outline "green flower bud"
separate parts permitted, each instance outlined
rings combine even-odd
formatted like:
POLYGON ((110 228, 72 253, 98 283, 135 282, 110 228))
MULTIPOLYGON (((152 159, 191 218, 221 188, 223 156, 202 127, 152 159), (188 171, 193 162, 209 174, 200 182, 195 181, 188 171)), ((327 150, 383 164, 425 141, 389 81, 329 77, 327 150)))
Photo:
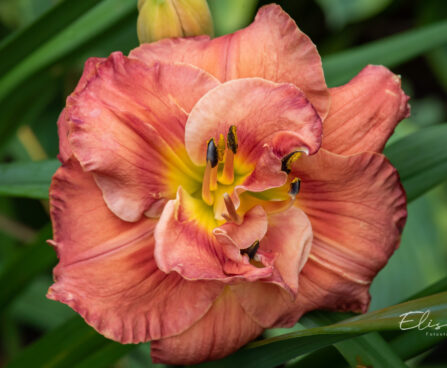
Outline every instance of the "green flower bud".
POLYGON ((204 34, 213 35, 213 27, 212 18, 206 0, 138 0, 139 15, 137 25, 138 36, 141 43, 156 41, 165 38, 194 36, 204 34))

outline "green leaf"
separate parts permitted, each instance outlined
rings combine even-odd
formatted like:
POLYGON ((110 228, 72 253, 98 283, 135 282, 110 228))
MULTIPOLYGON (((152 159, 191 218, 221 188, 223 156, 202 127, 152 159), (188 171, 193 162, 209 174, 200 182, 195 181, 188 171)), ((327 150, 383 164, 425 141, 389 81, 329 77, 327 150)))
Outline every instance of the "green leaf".
POLYGON ((392 349, 379 333, 371 333, 351 339, 350 339, 334 344, 337 349, 343 356, 350 365, 352 367, 362 366, 383 367, 405 368, 407 367, 401 359, 392 349))
POLYGON ((16 196, 41 199, 48 198, 48 191, 52 176, 56 170, 60 165, 59 161, 55 160, 47 160, 49 161, 29 162, 19 162, 8 164, 0 164, 0 195, 7 196, 16 196))
POLYGON ((56 263, 56 255, 53 249, 49 245, 45 244, 46 240, 51 238, 51 226, 47 224, 39 233, 36 240, 22 251, 5 264, 0 273, 0 303, 0 310, 4 308, 13 301, 35 276, 49 268, 56 263))
POLYGON ((72 367, 81 361, 90 354, 95 352, 108 343, 107 339, 100 335, 92 328, 86 324, 81 317, 77 316, 71 319, 63 325, 47 334, 35 343, 27 348, 15 359, 5 366, 9 368, 38 367, 55 368, 59 367, 61 368, 72 367))
POLYGON ((216 362, 200 364, 199 367, 219 367, 238 366, 262 368, 270 368, 283 363, 302 354, 308 353, 322 347, 339 342, 351 337, 369 332, 391 330, 400 331, 401 314, 411 311, 417 311, 430 309, 430 318, 438 323, 447 323, 447 292, 442 293, 419 299, 351 318, 340 323, 333 324, 328 326, 312 328, 252 343, 247 347, 226 358, 216 362))
POLYGON ((3 266, 0 273, 0 311, 12 302, 29 283, 37 275, 48 269, 56 263, 56 256, 55 252, 50 246, 45 243, 47 239, 51 238, 51 226, 47 224, 39 233, 35 242, 26 248, 3 266))
POLYGON ((432 348, 439 343, 445 340, 447 338, 442 333, 438 334, 430 334, 426 335, 423 331, 413 330, 415 331, 407 331, 392 339, 388 343, 391 348, 401 359, 406 360, 410 359, 432 348))
MULTIPOLYGON (((134 349, 139 345, 126 344, 126 345, 108 341, 102 348, 90 355, 85 359, 82 360, 79 364, 75 365, 75 368, 89 368, 93 367, 98 368, 107 368, 134 349)), ((148 355, 147 360, 151 359, 148 355)))
POLYGON ((37 72, 43 69, 87 42, 133 12, 136 14, 136 0, 127 1, 117 0, 103 0, 96 6, 59 32, 40 47, 25 58, 13 69, 5 75, 0 81, 0 101, 28 78, 37 72))
POLYGON ((20 62, 43 43, 50 39, 53 36, 61 31, 80 16, 100 2, 102 0, 84 0, 82 1, 64 1, 56 5, 29 26, 18 32, 14 33, 0 44, 0 55, 7 56, 0 58, 0 76, 4 75, 8 70, 20 62))
POLYGON ((366 19, 375 15, 386 8, 393 1, 389 0, 356 0, 352 1, 340 0, 317 0, 317 2, 323 10, 328 24, 334 28, 341 28, 346 24, 355 22, 366 19))
MULTIPOLYGON (((11 317, 19 323, 44 332, 57 328, 76 314, 71 308, 64 304, 56 302, 47 298, 46 294, 50 286, 53 282, 49 274, 51 273, 47 271, 45 275, 36 276, 28 281, 28 285, 23 289, 17 290, 13 300, 8 307, 11 317)), ((53 262, 51 266, 57 263, 53 254, 53 262)), ((45 248, 46 244, 40 244, 45 248)))
POLYGON ((323 58, 323 67, 328 85, 333 86, 342 84, 346 82, 354 76, 364 67, 368 64, 380 64, 392 67, 400 64, 446 43, 447 41, 447 21, 443 21, 417 29, 412 30, 352 49, 332 55, 323 58))
MULTIPOLYGON (((372 332, 367 334, 336 343, 334 346, 342 355, 352 368, 359 366, 357 365, 379 367, 406 367, 402 360, 389 347, 387 343, 379 333, 372 332)), ((332 313, 317 311, 305 315, 300 322, 304 324, 307 328, 313 327, 317 327, 341 322, 346 319, 346 315, 352 316, 352 313, 332 313)))
POLYGON ((441 124, 431 127, 422 129, 402 139, 387 147, 384 152, 391 162, 397 169, 406 192, 408 201, 411 201, 447 179, 447 150, 444 148, 447 141, 447 124, 441 124))
POLYGON ((25 122, 30 123, 29 119, 33 120, 41 111, 53 96, 56 91, 56 80, 52 75, 46 72, 42 72, 30 78, 17 89, 0 101, 0 147, 4 144, 21 124, 25 122), (41 86, 45 86, 44 90, 41 86))
MULTIPOLYGON (((437 234, 437 227, 430 201, 435 193, 428 193, 431 195, 420 197, 408 204, 408 219, 402 235, 400 246, 389 260, 386 266, 374 279, 370 288, 371 300, 370 310, 374 310, 398 303, 430 284, 446 275, 447 261, 444 256, 444 243, 437 234)), ((438 292, 434 290, 431 294, 438 292)))

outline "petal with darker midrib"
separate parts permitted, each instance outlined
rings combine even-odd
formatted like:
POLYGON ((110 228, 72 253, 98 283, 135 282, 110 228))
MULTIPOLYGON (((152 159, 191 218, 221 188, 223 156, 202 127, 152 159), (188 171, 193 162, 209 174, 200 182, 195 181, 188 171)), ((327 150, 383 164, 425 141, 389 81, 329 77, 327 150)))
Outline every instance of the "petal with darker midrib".
POLYGON ((151 342, 151 357, 155 363, 162 363, 180 365, 186 365, 195 364, 206 361, 219 359, 235 351, 258 336, 264 330, 248 316, 241 307, 236 297, 230 290, 226 289, 216 301, 206 315, 189 329, 178 336, 151 342))
POLYGON ((186 149, 192 161, 199 165, 204 165, 206 160, 206 146, 209 139, 218 137, 222 134, 226 136, 231 126, 235 126, 238 142, 237 156, 242 160, 248 163, 255 163, 263 153, 267 144, 277 156, 281 157, 297 149, 303 148, 311 154, 315 153, 321 145, 322 121, 311 104, 300 90, 292 84, 280 84, 258 78, 247 78, 230 81, 222 84, 205 94, 194 107, 189 115, 185 130, 185 141, 186 149))
POLYGON ((343 86, 330 89, 332 101, 328 116, 324 122, 323 142, 322 147, 332 152, 345 155, 349 155, 365 151, 381 152, 396 126, 401 120, 409 116, 408 96, 402 90, 400 77, 394 74, 383 66, 368 65, 348 83, 343 86))
POLYGON ((163 198, 174 198, 178 186, 175 182, 177 176, 181 176, 187 182, 183 185, 194 185, 201 178, 191 169, 192 165, 184 149, 184 128, 189 111, 198 99, 205 93, 219 84, 215 78, 193 66, 156 63, 150 67, 140 61, 128 58, 119 53, 113 53, 110 57, 95 64, 94 72, 89 68, 84 72, 89 75, 82 78, 80 85, 67 100, 66 118, 69 123, 69 131, 68 141, 74 154, 81 164, 84 170, 91 171, 103 193, 106 203, 115 214, 126 221, 138 221, 144 212, 151 210, 151 206, 163 198))
POLYGON ((95 183, 91 173, 85 173, 74 159, 69 159, 56 173, 51 184, 50 195, 51 216, 53 221, 54 239, 50 243, 55 246, 59 259, 59 263, 54 270, 54 283, 48 292, 48 297, 66 304, 75 310, 96 330, 107 337, 122 343, 137 343, 167 337, 181 333, 202 317, 208 311, 216 297, 221 293, 223 287, 220 283, 199 281, 195 282, 186 281, 177 274, 166 274, 159 270, 154 259, 154 245, 153 232, 156 222, 147 218, 135 223, 124 222, 114 215, 104 203, 101 192, 95 183))
POLYGON ((292 83, 302 90, 317 110, 320 116, 324 119, 329 109, 330 97, 325 81, 320 57, 315 45, 297 26, 291 17, 277 5, 272 4, 260 8, 254 22, 246 28, 229 35, 224 36, 211 40, 206 36, 190 38, 179 38, 162 40, 154 43, 142 45, 131 52, 130 57, 142 60, 150 65, 158 60, 179 61, 195 65, 207 71, 223 82, 233 79, 251 77, 259 77, 281 83, 292 83))
POLYGON ((296 205, 303 210, 311 221, 314 239, 309 259, 301 272, 298 305, 306 309, 324 308, 359 311, 366 312, 369 302, 369 286, 372 280, 385 265, 398 246, 407 214, 405 193, 400 183, 397 171, 382 154, 366 152, 350 156, 341 156, 322 149, 316 155, 302 158, 294 163, 292 173, 303 181, 296 205))

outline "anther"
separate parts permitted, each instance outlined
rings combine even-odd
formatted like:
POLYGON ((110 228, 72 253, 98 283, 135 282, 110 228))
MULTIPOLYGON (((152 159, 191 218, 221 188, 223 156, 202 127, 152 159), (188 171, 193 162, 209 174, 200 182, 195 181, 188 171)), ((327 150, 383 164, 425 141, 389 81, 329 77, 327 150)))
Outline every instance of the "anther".
POLYGON ((228 193, 224 193, 224 197, 223 195, 225 205, 228 213, 228 215, 224 214, 221 216, 223 217, 228 221, 233 222, 239 225, 243 222, 241 218, 238 214, 231 198, 228 193))
POLYGON ((260 244, 259 240, 256 240, 250 247, 240 250, 240 252, 243 256, 243 254, 247 254, 250 259, 254 259, 255 256, 258 250, 260 244))
POLYGON ((220 134, 219 140, 217 146, 218 161, 221 162, 223 161, 225 152, 226 145, 225 143, 225 139, 223 134, 220 134))
POLYGON ((237 153, 238 145, 237 133, 236 126, 232 125, 233 126, 230 126, 227 136, 227 147, 235 154, 237 153))
POLYGON ((300 151, 296 151, 292 152, 282 158, 281 170, 289 174, 291 171, 292 164, 301 156, 302 152, 300 151))
POLYGON ((291 199, 295 199, 296 195, 299 193, 301 184, 301 180, 299 178, 294 178, 290 184, 290 186, 289 195, 293 198, 291 199))
POLYGON ((216 167, 218 163, 218 154, 217 149, 214 138, 213 138, 208 141, 207 150, 206 161, 210 163, 212 168, 216 167))
POLYGON ((220 182, 226 185, 232 184, 234 180, 234 156, 237 152, 238 144, 236 128, 233 124, 229 129, 227 136, 227 148, 225 158, 225 162, 221 179, 220 177, 220 182))
POLYGON ((208 205, 212 205, 214 201, 214 196, 210 193, 217 188, 217 181, 218 157, 216 145, 213 138, 208 141, 207 149, 206 162, 206 166, 203 178, 202 187, 202 198, 208 205))

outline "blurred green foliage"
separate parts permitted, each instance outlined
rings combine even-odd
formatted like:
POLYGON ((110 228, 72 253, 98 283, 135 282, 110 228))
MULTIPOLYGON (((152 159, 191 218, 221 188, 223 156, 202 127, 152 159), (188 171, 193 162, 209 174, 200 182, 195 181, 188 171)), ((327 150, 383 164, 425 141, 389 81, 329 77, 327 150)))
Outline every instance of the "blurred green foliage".
MULTIPOLYGON (((0 293, 0 365, 12 360, 22 367, 28 356, 39 367, 47 359, 42 355, 42 361, 34 361, 33 349, 24 349, 37 340, 44 347, 42 353, 50 354, 54 339, 61 340, 61 350, 72 340, 72 350, 67 348, 64 366, 72 366, 71 356, 76 356, 76 364, 86 367, 114 366, 138 368, 156 366, 150 363, 148 343, 137 347, 118 347, 95 334, 67 306, 45 299, 45 293, 51 282, 51 268, 55 263, 55 256, 51 248, 42 242, 49 237, 47 203, 40 200, 48 185, 49 176, 57 165, 54 160, 58 151, 56 121, 68 95, 77 83, 85 60, 92 56, 106 56, 117 49, 126 52, 137 46, 136 27, 136 0, 64 0, 0 0, 0 165, 0 285, 4 286, 0 293), (31 162, 43 158, 49 159, 45 170, 31 162), (22 41, 19 47, 12 42, 21 37, 22 41), (6 165, 12 162, 21 162, 13 168, 6 165), (16 193, 7 192, 13 185, 16 193), (17 174, 8 176, 13 169, 17 174)), ((393 71, 402 75, 404 88, 411 97, 412 115, 398 127, 389 145, 410 134, 416 134, 426 128, 443 124, 447 121, 447 45, 440 30, 432 37, 425 36, 399 50, 394 47, 384 48, 383 39, 401 32, 432 29, 445 30, 440 22, 447 20, 447 5, 445 0, 326 0, 304 1, 283 0, 278 2, 318 46, 325 62, 329 63, 328 80, 335 84, 344 82, 369 60, 376 62, 385 56, 393 58, 393 71), (345 57, 359 54, 359 46, 370 47, 374 41, 378 46, 366 60, 345 57)), ((409 216, 400 247, 372 284, 372 311, 398 303, 447 275, 447 185, 441 184, 409 205, 409 216)), ((313 354, 310 349, 305 358, 291 361, 288 366, 327 367, 327 359, 321 360, 321 354, 332 362, 332 367, 358 363, 349 353, 355 351, 362 355, 389 342, 389 359, 410 359, 428 349, 432 349, 408 363, 415 367, 446 366, 445 344, 426 339, 422 345, 419 336, 383 334, 349 340, 313 354)), ((209 0, 217 36, 232 32, 250 23, 258 7, 270 2, 262 0, 209 0)), ((330 324, 336 321, 327 316, 325 322, 315 316, 307 319, 308 323, 330 324)), ((431 150, 429 145, 411 152, 416 157, 431 150)), ((295 328, 305 330, 304 324, 295 328)), ((318 337, 312 343, 321 342, 318 337)), ((276 331, 267 331, 269 336, 276 331)))

